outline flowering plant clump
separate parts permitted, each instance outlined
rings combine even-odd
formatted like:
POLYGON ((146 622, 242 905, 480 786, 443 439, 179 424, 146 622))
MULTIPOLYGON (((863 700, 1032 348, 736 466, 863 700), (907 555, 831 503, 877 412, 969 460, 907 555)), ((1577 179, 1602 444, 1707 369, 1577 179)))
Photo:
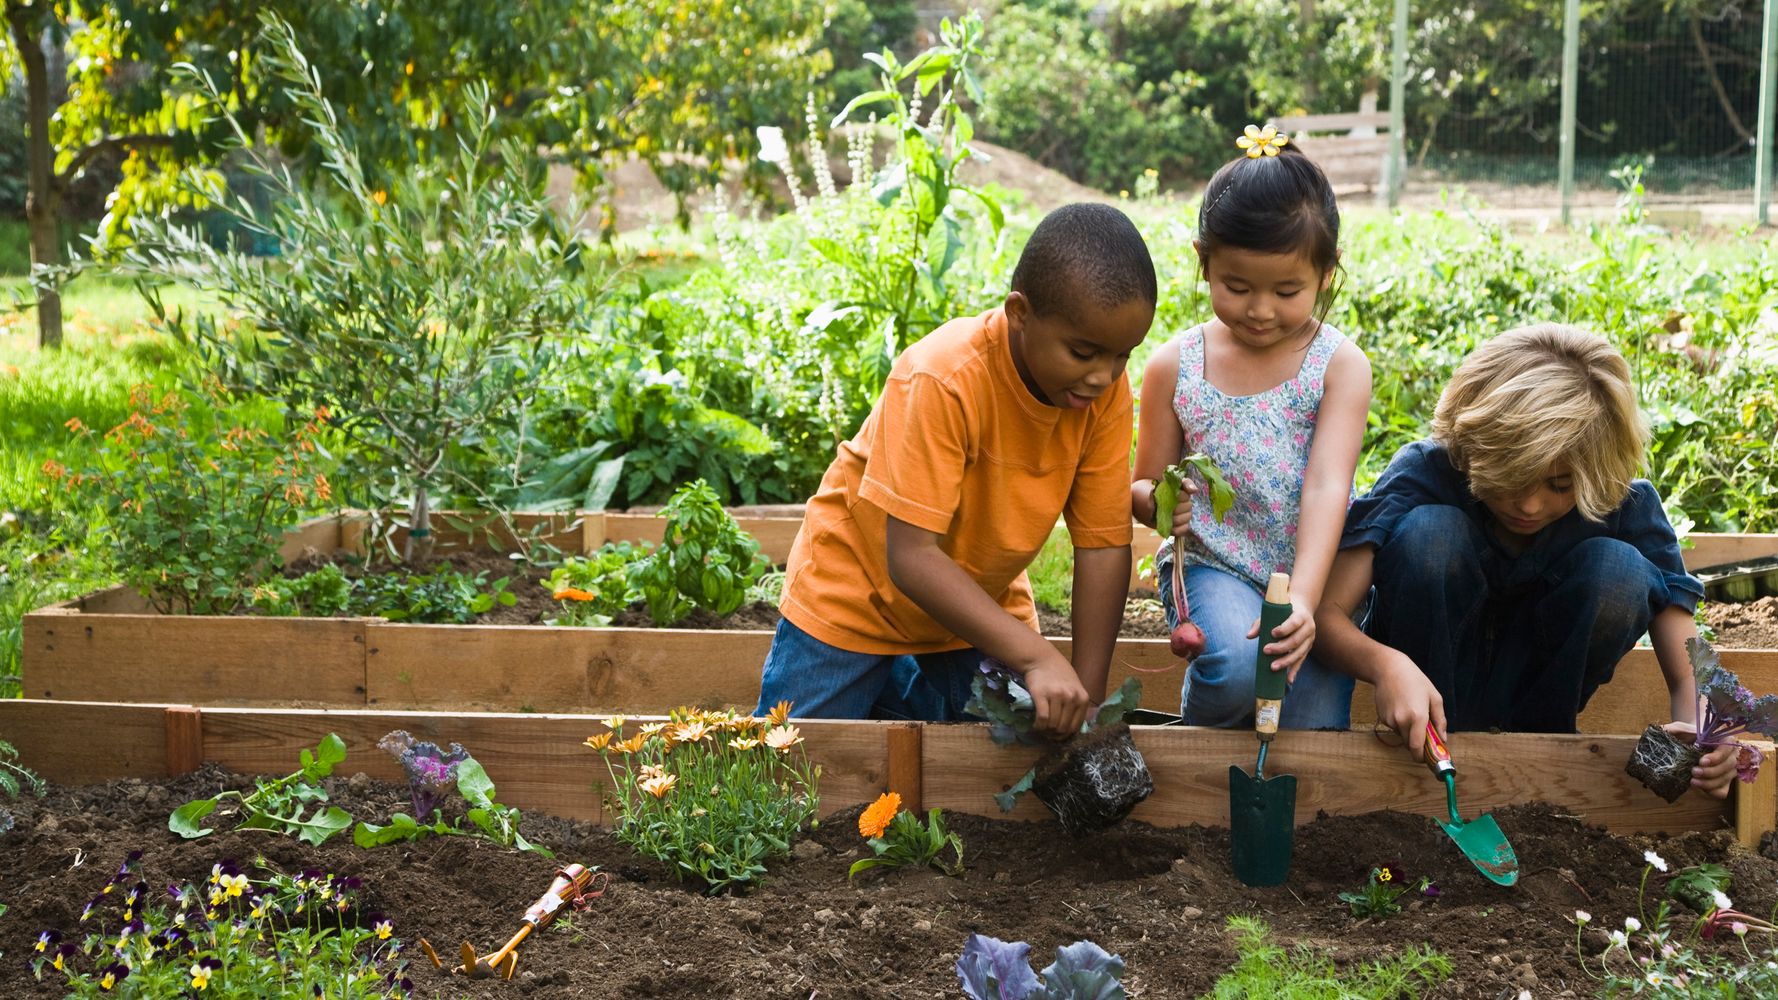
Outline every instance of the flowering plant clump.
POLYGON ((767 859, 788 854, 794 837, 816 817, 819 768, 809 763, 801 730, 788 722, 790 703, 780 703, 766 719, 680 707, 667 720, 644 723, 626 736, 626 720, 620 716, 606 720, 607 731, 587 739, 586 744, 603 756, 612 782, 608 800, 618 814, 617 837, 641 854, 667 863, 678 877, 700 880, 710 893, 747 888, 763 879, 767 859))
POLYGON ((95 533, 110 549, 124 581, 161 613, 228 614, 246 602, 257 581, 276 573, 280 535, 311 507, 330 502, 333 490, 317 464, 326 457, 319 444, 330 414, 323 408, 281 440, 258 428, 222 425, 220 393, 211 385, 196 405, 174 392, 156 396, 149 385, 137 385, 131 392, 131 415, 101 436, 75 418, 66 423, 71 434, 94 443, 92 465, 73 471, 52 460, 44 464, 43 474, 71 495, 95 503, 104 516, 95 533))
POLYGON ((1414 882, 1406 878, 1399 864, 1387 863, 1371 868, 1365 886, 1361 891, 1340 893, 1339 898, 1347 904, 1353 916, 1360 918, 1384 918, 1399 913, 1403 908, 1401 898, 1415 891, 1428 898, 1437 898, 1441 891, 1425 876, 1414 882))
POLYGON ((203 883, 170 884, 163 890, 151 889, 141 873, 141 851, 135 851, 82 910, 75 930, 47 929, 37 934, 29 960, 37 979, 59 974, 71 998, 118 997, 151 1000, 168 997, 280 998, 325 996, 331 1000, 400 1000, 414 994, 400 940, 394 937, 392 920, 361 909, 362 882, 314 870, 295 876, 270 871, 254 879, 229 859, 216 863, 203 883))
POLYGON ((1740 742, 1734 737, 1746 733, 1754 733, 1778 740, 1778 695, 1768 694, 1757 698, 1741 684, 1736 674, 1722 666, 1718 655, 1708 642, 1695 638, 1687 640, 1699 700, 1696 745, 1704 749, 1730 744, 1738 745, 1737 776, 1743 783, 1755 780, 1763 755, 1757 748, 1740 742))
POLYGON ((601 627, 609 624, 611 618, 642 598, 641 592, 631 582, 631 572, 636 563, 650 554, 647 545, 618 542, 606 544, 590 556, 568 558, 553 570, 544 585, 562 606, 561 614, 548 624, 601 627))
POLYGON ((210 798, 194 800, 179 807, 169 816, 168 829, 190 840, 211 834, 215 829, 201 825, 227 797, 235 799, 242 819, 237 828, 275 831, 297 836, 302 841, 317 845, 352 825, 352 817, 339 807, 328 804, 328 792, 318 783, 346 758, 346 744, 332 732, 311 751, 304 748, 300 753, 301 769, 278 779, 256 778, 254 790, 247 795, 230 789, 210 798))
POLYGON ((864 837, 875 855, 853 862, 848 873, 849 880, 861 872, 876 867, 931 866, 948 875, 959 875, 963 870, 963 844, 960 836, 945 829, 941 809, 930 809, 924 823, 912 812, 901 809, 901 798, 896 792, 886 792, 861 813, 858 824, 860 835, 864 837), (947 860, 942 856, 948 847, 954 854, 954 860, 947 860))
POLYGON ((367 848, 434 835, 478 836, 498 844, 553 857, 552 851, 528 841, 519 831, 520 810, 495 802, 495 786, 483 767, 459 744, 452 742, 447 752, 430 741, 416 741, 407 731, 397 730, 386 735, 377 745, 399 760, 408 778, 413 814, 394 813, 386 825, 359 822, 354 829, 354 843, 367 848), (445 817, 442 806, 452 791, 458 792, 468 807, 460 816, 445 817))

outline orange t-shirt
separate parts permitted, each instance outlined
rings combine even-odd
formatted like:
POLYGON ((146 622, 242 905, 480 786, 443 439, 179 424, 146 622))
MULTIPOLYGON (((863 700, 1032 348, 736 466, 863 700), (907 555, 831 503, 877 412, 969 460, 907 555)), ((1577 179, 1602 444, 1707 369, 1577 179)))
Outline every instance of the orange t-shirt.
POLYGON ((1063 514, 1076 548, 1128 546, 1132 538, 1129 462, 1132 434, 1132 393, 1124 376, 1085 410, 1064 410, 1034 399, 1014 367, 1002 308, 950 322, 901 353, 880 398, 854 439, 841 445, 807 510, 789 558, 781 611, 791 622, 824 643, 856 653, 915 654, 961 648, 967 644, 931 618, 890 581, 886 548, 887 515, 941 535, 940 548, 1005 609, 1036 630, 1037 620, 1025 571, 1063 514))

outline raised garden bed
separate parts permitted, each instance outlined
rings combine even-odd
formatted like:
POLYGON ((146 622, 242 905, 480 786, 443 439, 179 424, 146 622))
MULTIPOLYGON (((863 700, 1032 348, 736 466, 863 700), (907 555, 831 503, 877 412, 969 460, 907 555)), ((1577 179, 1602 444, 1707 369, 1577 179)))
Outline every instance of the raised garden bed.
MULTIPOLYGON (((1731 869, 1735 903, 1762 915, 1774 905, 1778 862, 1736 846, 1720 833, 1626 838, 1584 824, 1559 808, 1521 805, 1495 814, 1513 838, 1527 873, 1513 890, 1491 885, 1474 872, 1429 820, 1401 813, 1318 819, 1297 830, 1295 878, 1284 887, 1250 890, 1229 877, 1227 831, 1201 827, 1159 829, 1133 822, 1097 836, 1085 850, 1047 826, 955 816, 951 824, 968 845, 967 871, 958 879, 907 871, 844 879, 860 847, 851 812, 841 811, 800 843, 794 857, 773 865, 762 889, 749 897, 701 897, 591 825, 528 812, 525 834, 557 850, 559 859, 603 866, 615 874, 611 888, 588 911, 526 943, 514 982, 449 980, 417 956, 417 937, 453 948, 464 939, 485 950, 505 938, 552 875, 557 862, 456 837, 365 851, 337 838, 320 847, 244 831, 189 844, 166 833, 166 813, 186 799, 213 793, 229 776, 209 768, 176 780, 126 779, 102 785, 52 788, 46 800, 17 803, 18 827, 0 838, 7 864, 0 924, 0 996, 35 1000, 64 994, 32 979, 23 959, 45 927, 71 928, 82 904, 131 850, 143 850, 142 871, 151 886, 206 877, 217 860, 263 857, 288 872, 316 869, 364 879, 367 907, 384 912, 419 964, 410 972, 418 997, 671 997, 680 1000, 960 997, 952 966, 970 932, 1030 941, 1041 966, 1059 946, 1087 937, 1125 958, 1131 996, 1189 998, 1203 995, 1236 958, 1227 917, 1258 914, 1272 926, 1277 944, 1328 947, 1343 967, 1427 943, 1452 958, 1454 974, 1428 998, 1590 997, 1593 983, 1575 959, 1574 911, 1587 910, 1595 918, 1583 937, 1590 965, 1625 916, 1636 915, 1644 849, 1653 849, 1674 867, 1712 860, 1731 869), (1388 920, 1355 920, 1335 897, 1364 883, 1369 866, 1387 861, 1434 880, 1442 894, 1388 920)), ((359 816, 399 807, 406 789, 343 777, 331 780, 334 799, 359 816)), ((495 770, 502 789, 514 778, 495 770)))

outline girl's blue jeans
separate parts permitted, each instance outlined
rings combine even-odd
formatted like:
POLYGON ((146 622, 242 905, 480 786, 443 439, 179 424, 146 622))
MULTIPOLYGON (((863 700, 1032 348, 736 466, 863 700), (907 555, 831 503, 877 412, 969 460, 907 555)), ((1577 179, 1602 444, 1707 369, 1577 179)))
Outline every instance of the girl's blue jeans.
POLYGON ((1407 655, 1428 676, 1443 697, 1449 728, 1456 730, 1496 729, 1533 732, 1575 732, 1578 713, 1669 600, 1661 572, 1629 542, 1594 536, 1554 555, 1536 543, 1515 558, 1484 537, 1483 528, 1455 506, 1423 505, 1404 516, 1392 536, 1378 547, 1373 560, 1374 603, 1367 631, 1371 637, 1407 655))
MULTIPOLYGON (((1245 638, 1259 615, 1264 594, 1249 581, 1209 566, 1187 565, 1185 583, 1192 620, 1204 631, 1208 647, 1187 669, 1181 696, 1181 714, 1188 725, 1240 727, 1253 725, 1255 706, 1254 670, 1261 640, 1245 638)), ((1282 704, 1280 727, 1298 729, 1345 729, 1349 726, 1354 679, 1319 666, 1312 655, 1304 661, 1282 704)), ((1178 625, 1170 564, 1157 566, 1160 594, 1170 630, 1178 625)))
POLYGON ((784 618, 779 621, 762 673, 762 690, 756 714, 763 716, 780 701, 792 702, 792 715, 799 718, 955 721, 970 718, 963 710, 971 696, 971 684, 983 657, 973 648, 917 655, 860 654, 828 645, 784 618))

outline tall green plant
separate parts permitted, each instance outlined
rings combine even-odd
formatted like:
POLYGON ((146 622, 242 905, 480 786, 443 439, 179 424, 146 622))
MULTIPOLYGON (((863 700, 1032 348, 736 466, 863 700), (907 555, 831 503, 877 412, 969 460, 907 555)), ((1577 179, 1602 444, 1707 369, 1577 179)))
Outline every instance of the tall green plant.
MULTIPOLYGON (((153 289, 147 289, 156 313, 175 336, 194 345, 206 363, 236 389, 280 399, 292 411, 327 406, 364 467, 393 475, 398 488, 412 495, 406 559, 423 563, 430 555, 431 491, 449 484, 485 498, 486 490, 450 464, 454 446, 517 431, 521 412, 549 372, 545 338, 570 326, 581 303, 572 279, 580 270, 579 243, 560 232, 546 201, 533 189, 524 167, 535 159, 520 145, 492 143, 496 115, 483 85, 468 87, 458 150, 433 176, 418 172, 397 179, 388 190, 372 187, 360 158, 288 25, 268 15, 268 69, 303 110, 325 159, 330 190, 318 194, 299 183, 231 112, 235 140, 280 197, 265 214, 235 193, 214 189, 201 192, 240 228, 279 243, 284 259, 269 260, 210 246, 194 231, 162 220, 148 226, 128 258, 147 273, 186 280, 225 303, 247 330, 205 314, 168 316, 153 289)), ((220 100, 210 76, 192 71, 197 89, 220 100)))

